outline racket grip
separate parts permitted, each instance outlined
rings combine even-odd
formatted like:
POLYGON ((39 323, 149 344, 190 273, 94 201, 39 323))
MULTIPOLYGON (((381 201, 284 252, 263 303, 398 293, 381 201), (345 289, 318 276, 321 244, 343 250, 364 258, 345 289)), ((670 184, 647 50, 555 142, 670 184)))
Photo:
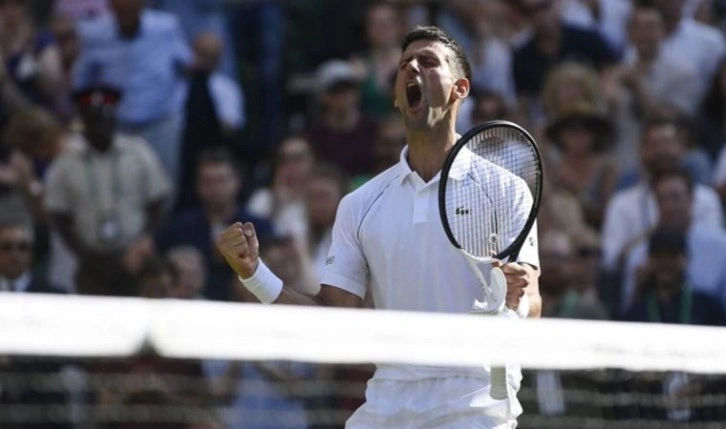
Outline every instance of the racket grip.
POLYGON ((493 366, 491 369, 491 386, 490 395, 493 399, 500 400, 508 398, 506 367, 502 366, 493 366))

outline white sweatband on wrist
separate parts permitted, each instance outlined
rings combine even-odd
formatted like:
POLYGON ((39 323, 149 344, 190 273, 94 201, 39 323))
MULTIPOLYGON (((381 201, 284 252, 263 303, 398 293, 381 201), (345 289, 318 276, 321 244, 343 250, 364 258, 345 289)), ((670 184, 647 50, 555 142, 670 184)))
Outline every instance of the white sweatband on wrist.
POLYGON ((274 302, 280 294, 283 288, 283 281, 275 275, 260 259, 258 266, 255 272, 251 277, 244 279, 240 276, 238 277, 242 284, 263 303, 270 304, 274 302))
POLYGON ((530 304, 529 299, 527 294, 525 293, 520 300, 519 304, 516 310, 517 315, 522 319, 528 317, 530 309, 530 304))

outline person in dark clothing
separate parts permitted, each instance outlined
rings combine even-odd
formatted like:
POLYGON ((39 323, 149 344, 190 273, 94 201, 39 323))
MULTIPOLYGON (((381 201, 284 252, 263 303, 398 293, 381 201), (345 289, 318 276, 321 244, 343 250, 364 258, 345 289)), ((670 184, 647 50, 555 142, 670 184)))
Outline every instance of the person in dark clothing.
POLYGON ((230 299, 231 287, 234 278, 223 260, 213 248, 213 244, 226 225, 236 222, 254 221, 259 235, 271 234, 272 228, 268 220, 258 218, 247 213, 237 199, 242 186, 235 160, 227 150, 221 148, 204 150, 199 156, 196 173, 196 190, 202 207, 188 209, 175 216, 155 234, 155 242, 160 251, 164 252, 173 247, 181 245, 189 245, 195 247, 205 256, 208 274, 207 283, 204 289, 204 295, 207 299, 225 301, 230 299))

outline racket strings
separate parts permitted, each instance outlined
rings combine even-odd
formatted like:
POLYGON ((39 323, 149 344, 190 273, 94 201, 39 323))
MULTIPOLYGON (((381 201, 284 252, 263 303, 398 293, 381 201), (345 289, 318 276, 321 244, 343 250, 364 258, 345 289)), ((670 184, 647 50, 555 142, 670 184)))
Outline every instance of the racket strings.
POLYGON ((450 179, 447 185, 446 204, 449 223, 452 233, 461 247, 474 256, 487 257, 499 254, 509 247, 524 228, 528 217, 520 214, 530 212, 534 193, 540 179, 537 153, 529 139, 517 129, 508 127, 489 128, 476 135, 458 152, 449 172, 450 179))

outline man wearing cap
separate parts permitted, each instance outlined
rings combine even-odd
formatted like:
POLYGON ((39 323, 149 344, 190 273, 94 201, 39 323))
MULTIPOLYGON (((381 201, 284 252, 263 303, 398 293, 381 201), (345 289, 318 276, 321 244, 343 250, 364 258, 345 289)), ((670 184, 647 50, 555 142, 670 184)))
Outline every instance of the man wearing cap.
POLYGON ((75 66, 74 88, 78 89, 100 82, 108 83, 122 89, 124 96, 118 107, 118 127, 125 134, 143 137, 155 151, 175 187, 180 177, 181 135, 183 127, 183 97, 187 73, 194 60, 194 54, 189 46, 176 16, 170 13, 147 8, 144 0, 108 0, 110 12, 95 19, 81 22, 78 28, 82 46, 81 53, 75 66))
POLYGON ((335 164, 352 176, 369 174, 375 170, 375 161, 373 147, 377 134, 378 126, 374 120, 364 115, 360 109, 359 79, 350 64, 341 60, 331 60, 320 67, 317 74, 317 88, 322 106, 322 116, 305 131, 304 136, 312 144, 318 159, 335 164))
MULTIPOLYGON (((146 234, 153 230, 160 218, 171 187, 168 177, 164 173, 158 158, 144 140, 118 134, 116 130, 116 108, 122 95, 115 87, 93 86, 79 91, 74 96, 83 126, 83 132, 75 137, 78 141, 77 147, 63 154, 52 164, 47 177, 46 207, 55 228, 62 238, 63 243, 77 260, 76 291, 84 294, 123 295, 127 292, 123 283, 126 273, 123 263, 125 253, 132 249, 143 248, 151 242, 146 234)), ((60 249, 52 249, 51 258, 60 257, 56 253, 60 249)))

